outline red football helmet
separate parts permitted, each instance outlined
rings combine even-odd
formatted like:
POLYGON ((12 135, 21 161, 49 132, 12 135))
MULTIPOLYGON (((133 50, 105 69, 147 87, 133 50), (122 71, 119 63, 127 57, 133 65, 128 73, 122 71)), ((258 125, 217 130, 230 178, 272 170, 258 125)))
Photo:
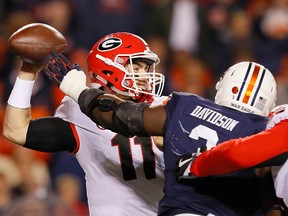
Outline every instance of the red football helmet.
POLYGON ((95 43, 90 52, 87 59, 89 72, 92 85, 97 83, 109 90, 124 96, 132 97, 136 101, 141 102, 153 100, 153 96, 160 96, 163 90, 164 84, 164 75, 160 73, 155 73, 155 67, 160 61, 157 55, 150 50, 147 43, 143 39, 136 35, 125 32, 120 32, 107 35, 95 43), (133 71, 132 62, 139 60, 146 62, 149 66, 149 71, 142 73, 137 73, 133 71), (148 83, 149 89, 143 89, 138 84, 140 79, 145 79, 148 83), (125 66, 130 63, 132 71, 126 71, 125 66))

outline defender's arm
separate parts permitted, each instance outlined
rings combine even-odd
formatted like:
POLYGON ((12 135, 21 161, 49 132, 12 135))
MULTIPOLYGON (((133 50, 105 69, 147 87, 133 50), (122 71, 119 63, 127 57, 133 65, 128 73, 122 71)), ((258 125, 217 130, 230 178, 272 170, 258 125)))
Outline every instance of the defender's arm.
POLYGON ((283 120, 273 128, 245 138, 235 139, 227 141, 199 155, 193 162, 190 168, 191 173, 196 176, 205 176, 223 174, 233 172, 242 169, 253 167, 260 167, 283 164, 286 160, 288 155, 287 135, 288 131, 288 120, 283 120))
POLYGON ((148 104, 144 103, 137 103, 124 101, 116 96, 109 94, 105 94, 101 91, 97 89, 86 89, 79 95, 78 102, 83 113, 90 117, 93 121, 105 128, 124 135, 129 136, 159 136, 164 135, 164 126, 166 118, 166 111, 164 105, 160 105, 152 108, 148 104))

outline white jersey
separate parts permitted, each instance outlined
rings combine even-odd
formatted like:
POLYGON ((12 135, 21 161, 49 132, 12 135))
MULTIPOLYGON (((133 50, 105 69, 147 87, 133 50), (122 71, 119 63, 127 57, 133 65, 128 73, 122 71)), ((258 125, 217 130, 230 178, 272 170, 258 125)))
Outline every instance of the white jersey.
POLYGON ((272 167, 272 175, 274 179, 274 183, 276 194, 276 196, 283 199, 283 201, 288 208, 288 159, 284 164, 283 166, 276 166, 272 167))
MULTIPOLYGON (((125 216, 132 216, 130 215, 144 216, 157 215, 158 203, 163 194, 164 178, 164 163, 163 154, 155 145, 150 137, 138 137, 128 138, 110 131, 101 129, 81 111, 78 104, 68 97, 65 97, 54 115, 74 124, 76 129, 76 134, 79 138, 79 148, 75 155, 85 173, 86 185, 89 210, 91 216, 125 216)), ((160 97, 155 100, 152 105, 162 103, 168 97, 160 97)))
MULTIPOLYGON (((283 166, 273 166, 271 170, 273 179, 274 179, 274 183, 276 194, 277 197, 282 198, 286 206, 288 207, 288 159, 284 164, 283 166)), ((269 129, 273 127, 281 121, 284 120, 288 119, 288 104, 284 104, 276 107, 271 111, 269 120, 268 120, 267 124, 266 129, 269 129)))

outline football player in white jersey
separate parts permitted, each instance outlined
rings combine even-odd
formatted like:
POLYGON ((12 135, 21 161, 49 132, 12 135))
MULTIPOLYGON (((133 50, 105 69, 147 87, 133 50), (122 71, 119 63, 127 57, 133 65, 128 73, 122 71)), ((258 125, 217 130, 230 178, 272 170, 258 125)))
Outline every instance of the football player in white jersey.
MULTIPOLYGON (((17 144, 30 149, 46 152, 68 151, 75 155, 85 173, 89 211, 91 216, 111 216, 135 215, 142 216, 157 215, 158 203, 163 194, 163 172, 164 166, 162 153, 155 145, 151 137, 137 137, 129 138, 99 127, 85 115, 81 111, 78 104, 69 97, 65 97, 56 112, 55 116, 36 119, 32 119, 30 112, 30 102, 33 86, 38 72, 42 68, 23 62, 13 89, 9 98, 5 118, 3 132, 8 139, 17 144)), ((158 56, 150 50, 146 42, 142 38, 130 33, 121 32, 108 35, 99 40, 92 48, 87 60, 92 86, 96 88, 102 88, 111 93, 115 94, 123 99, 154 104, 164 103, 166 97, 160 97, 164 83, 164 75, 155 72, 155 67, 159 62, 158 56)), ((84 75, 82 79, 87 79, 84 75)))

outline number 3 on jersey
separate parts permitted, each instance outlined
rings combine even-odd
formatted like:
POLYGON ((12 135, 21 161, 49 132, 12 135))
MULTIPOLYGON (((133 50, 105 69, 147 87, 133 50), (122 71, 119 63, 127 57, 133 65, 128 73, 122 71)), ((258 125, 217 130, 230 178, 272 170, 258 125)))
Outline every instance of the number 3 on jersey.
POLYGON ((199 138, 202 138, 206 140, 206 149, 208 150, 217 145, 218 139, 219 141, 218 135, 216 131, 203 125, 199 125, 192 129, 189 135, 190 138, 197 140, 199 140, 199 138))
MULTIPOLYGON (((111 141, 112 142, 112 146, 116 146, 118 147, 119 155, 123 177, 125 181, 137 179, 136 172, 135 168, 133 164, 133 155, 132 155, 130 139, 121 135, 117 134, 111 141)), ((140 148, 142 152, 143 160, 143 170, 146 178, 149 179, 156 178, 155 163, 155 155, 152 146, 152 141, 150 137, 134 137, 134 145, 140 145, 140 148)))

